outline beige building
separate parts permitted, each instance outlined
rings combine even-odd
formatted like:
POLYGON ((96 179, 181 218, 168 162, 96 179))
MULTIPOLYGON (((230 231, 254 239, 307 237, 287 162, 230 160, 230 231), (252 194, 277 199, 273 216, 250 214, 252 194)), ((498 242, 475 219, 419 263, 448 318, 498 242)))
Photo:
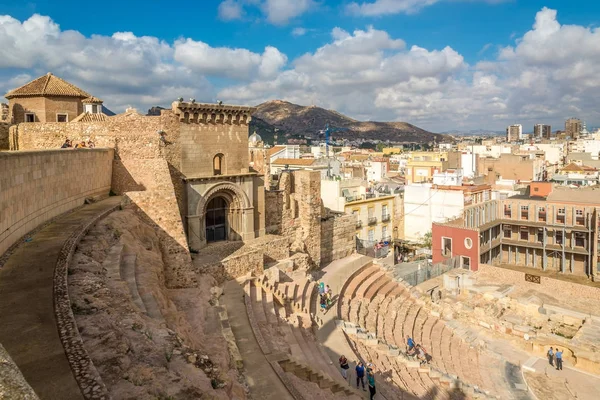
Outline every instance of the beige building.
POLYGON ((507 135, 507 141, 509 142, 513 142, 518 141, 522 139, 522 125, 518 124, 514 124, 507 127, 506 131, 507 135))
POLYGON ((356 234, 359 239, 366 241, 372 242, 381 240, 388 241, 395 237, 393 221, 395 201, 396 196, 392 195, 378 196, 380 197, 367 195, 362 198, 354 201, 347 202, 345 205, 345 213, 356 215, 356 234))
POLYGON ((87 92, 49 73, 7 93, 4 97, 9 100, 9 118, 11 123, 16 124, 26 122, 68 122, 74 119, 84 111, 83 100, 91 97, 87 92))
POLYGON ((582 121, 576 118, 570 118, 565 121, 565 135, 572 138, 573 139, 577 139, 582 129, 582 121))
POLYGON ((498 158, 480 158, 478 161, 478 175, 483 175, 488 177, 488 182, 493 183, 498 179, 504 179, 516 181, 523 181, 527 182, 536 181, 542 181, 545 177, 545 162, 543 158, 537 158, 530 154, 503 154, 498 158))
POLYGON ((445 171, 448 167, 448 152, 412 152, 407 155, 408 159, 405 169, 406 184, 431 182, 434 174, 445 171))

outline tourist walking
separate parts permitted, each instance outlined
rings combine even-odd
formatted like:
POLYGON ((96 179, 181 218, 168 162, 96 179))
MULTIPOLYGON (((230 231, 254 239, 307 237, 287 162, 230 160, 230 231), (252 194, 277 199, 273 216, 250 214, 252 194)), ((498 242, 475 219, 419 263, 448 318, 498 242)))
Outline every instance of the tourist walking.
POLYGON ((554 354, 553 349, 551 346, 547 353, 548 360, 550 365, 553 366, 554 366, 554 354))
POLYGON ((408 335, 407 336, 407 353, 412 351, 415 346, 414 340, 408 335))
POLYGON ((62 148, 71 148, 72 146, 71 140, 68 139, 67 138, 61 147, 62 148))
POLYGON ((328 308, 331 304, 332 300, 332 289, 328 286, 330 285, 326 285, 325 291, 326 301, 327 299, 327 304, 328 308))
POLYGON ((359 388, 359 383, 363 385, 362 386, 363 391, 366 391, 364 378, 365 374, 365 368, 362 362, 358 361, 355 369, 356 375, 356 386, 358 390, 359 388))
POLYGON ((325 313, 327 308, 327 301, 326 296, 325 294, 321 294, 320 297, 320 307, 322 312, 325 313))
POLYGON ((339 358, 339 362, 341 370, 342 376, 345 378, 343 379, 347 379, 347 371, 349 368, 349 366, 347 358, 343 355, 339 358))
POLYGON ((324 282, 320 281, 318 283, 318 290, 320 295, 324 295, 325 293, 325 286, 324 282))
POLYGON ((376 393, 375 379, 374 377, 373 368, 372 370, 373 366, 370 362, 367 366, 367 377, 370 396, 370 400, 373 400, 376 393))
POLYGON ((563 369, 562 366, 563 365, 562 361, 562 354, 563 354, 561 350, 557 348, 555 354, 556 364, 556 368, 557 370, 561 370, 563 369))

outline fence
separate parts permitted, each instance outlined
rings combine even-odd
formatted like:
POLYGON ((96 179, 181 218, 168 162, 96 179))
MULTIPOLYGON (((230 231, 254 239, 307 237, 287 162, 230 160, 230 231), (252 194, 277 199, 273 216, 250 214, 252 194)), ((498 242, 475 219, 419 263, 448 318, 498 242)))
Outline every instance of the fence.
MULTIPOLYGON (((458 256, 453 258, 450 258, 440 263, 433 265, 426 264, 421 267, 420 265, 417 270, 397 276, 412 286, 415 286, 445 273, 460 266, 460 262, 458 256)), ((397 268, 399 265, 396 265, 397 268)))
POLYGON ((389 252, 390 248, 390 240, 380 242, 367 240, 356 239, 356 249, 357 253, 368 256, 376 258, 382 258, 387 256, 389 252))

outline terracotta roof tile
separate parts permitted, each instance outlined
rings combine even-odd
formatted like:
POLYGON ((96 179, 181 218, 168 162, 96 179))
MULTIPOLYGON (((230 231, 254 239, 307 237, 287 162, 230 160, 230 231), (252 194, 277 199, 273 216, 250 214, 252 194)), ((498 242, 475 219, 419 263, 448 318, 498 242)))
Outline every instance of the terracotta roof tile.
POLYGON ((68 82, 49 73, 9 92, 4 97, 8 99, 16 97, 37 96, 62 96, 88 98, 92 96, 89 94, 68 82))
POLYGON ((271 164, 278 165, 285 165, 304 166, 308 166, 312 165, 316 161, 313 159, 296 159, 282 158, 278 158, 271 164))
POLYGON ((267 156, 270 157, 276 153, 286 148, 284 147, 286 146, 275 146, 271 148, 270 148, 267 153, 267 156))
POLYGON ((100 122, 105 121, 109 118, 106 114, 102 113, 92 113, 84 112, 70 122, 100 122))
POLYGON ((103 103, 103 101, 97 97, 91 96, 82 100, 82 103, 87 104, 103 103))

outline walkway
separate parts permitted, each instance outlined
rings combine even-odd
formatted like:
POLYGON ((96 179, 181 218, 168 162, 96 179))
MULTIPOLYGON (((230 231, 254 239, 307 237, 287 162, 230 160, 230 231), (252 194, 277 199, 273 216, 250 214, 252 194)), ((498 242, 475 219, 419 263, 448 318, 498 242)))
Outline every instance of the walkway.
POLYGON ((547 359, 537 357, 533 357, 526 363, 528 371, 535 370, 534 374, 525 374, 527 383, 533 390, 538 399, 558 400, 561 398, 553 389, 556 385, 561 386, 561 392, 570 394, 570 397, 575 397, 582 400, 595 400, 600 398, 600 377, 563 365, 563 370, 558 371, 548 363, 547 359), (544 387, 547 382, 552 382, 550 387, 544 387), (541 374, 542 376, 536 375, 541 374))
POLYGON ((41 399, 83 399, 82 395, 72 373, 59 336, 55 318, 53 295, 53 281, 54 271, 60 250, 71 234, 96 215, 120 203, 120 197, 113 197, 108 199, 86 206, 55 221, 35 234, 32 241, 24 243, 18 247, 0 270, 0 341, 22 372, 25 378, 41 399))
MULTIPOLYGON (((354 373, 354 368, 356 365, 356 357, 353 351, 349 345, 342 329, 336 326, 335 321, 337 317, 337 304, 335 304, 322 316, 323 324, 319 326, 316 332, 317 339, 325 348, 332 361, 336 363, 339 358, 342 354, 346 356, 350 362, 350 367, 348 375, 350 382, 355 382, 354 373)), ((354 254, 350 256, 333 262, 321 270, 323 274, 320 279, 324 281, 332 290, 334 296, 339 295, 343 285, 350 275, 364 265, 372 261, 372 258, 358 254, 354 254)), ((384 400, 384 396, 378 393, 377 398, 384 400)), ((365 398, 369 397, 365 392, 365 398)))
POLYGON ((249 322, 244 301, 244 290, 240 283, 234 280, 227 282, 224 286, 224 293, 222 297, 222 302, 226 306, 229 318, 230 326, 234 334, 240 352, 243 360, 246 378, 252 397, 256 399, 273 400, 293 400, 293 398, 274 371, 262 352, 255 338, 249 322))

